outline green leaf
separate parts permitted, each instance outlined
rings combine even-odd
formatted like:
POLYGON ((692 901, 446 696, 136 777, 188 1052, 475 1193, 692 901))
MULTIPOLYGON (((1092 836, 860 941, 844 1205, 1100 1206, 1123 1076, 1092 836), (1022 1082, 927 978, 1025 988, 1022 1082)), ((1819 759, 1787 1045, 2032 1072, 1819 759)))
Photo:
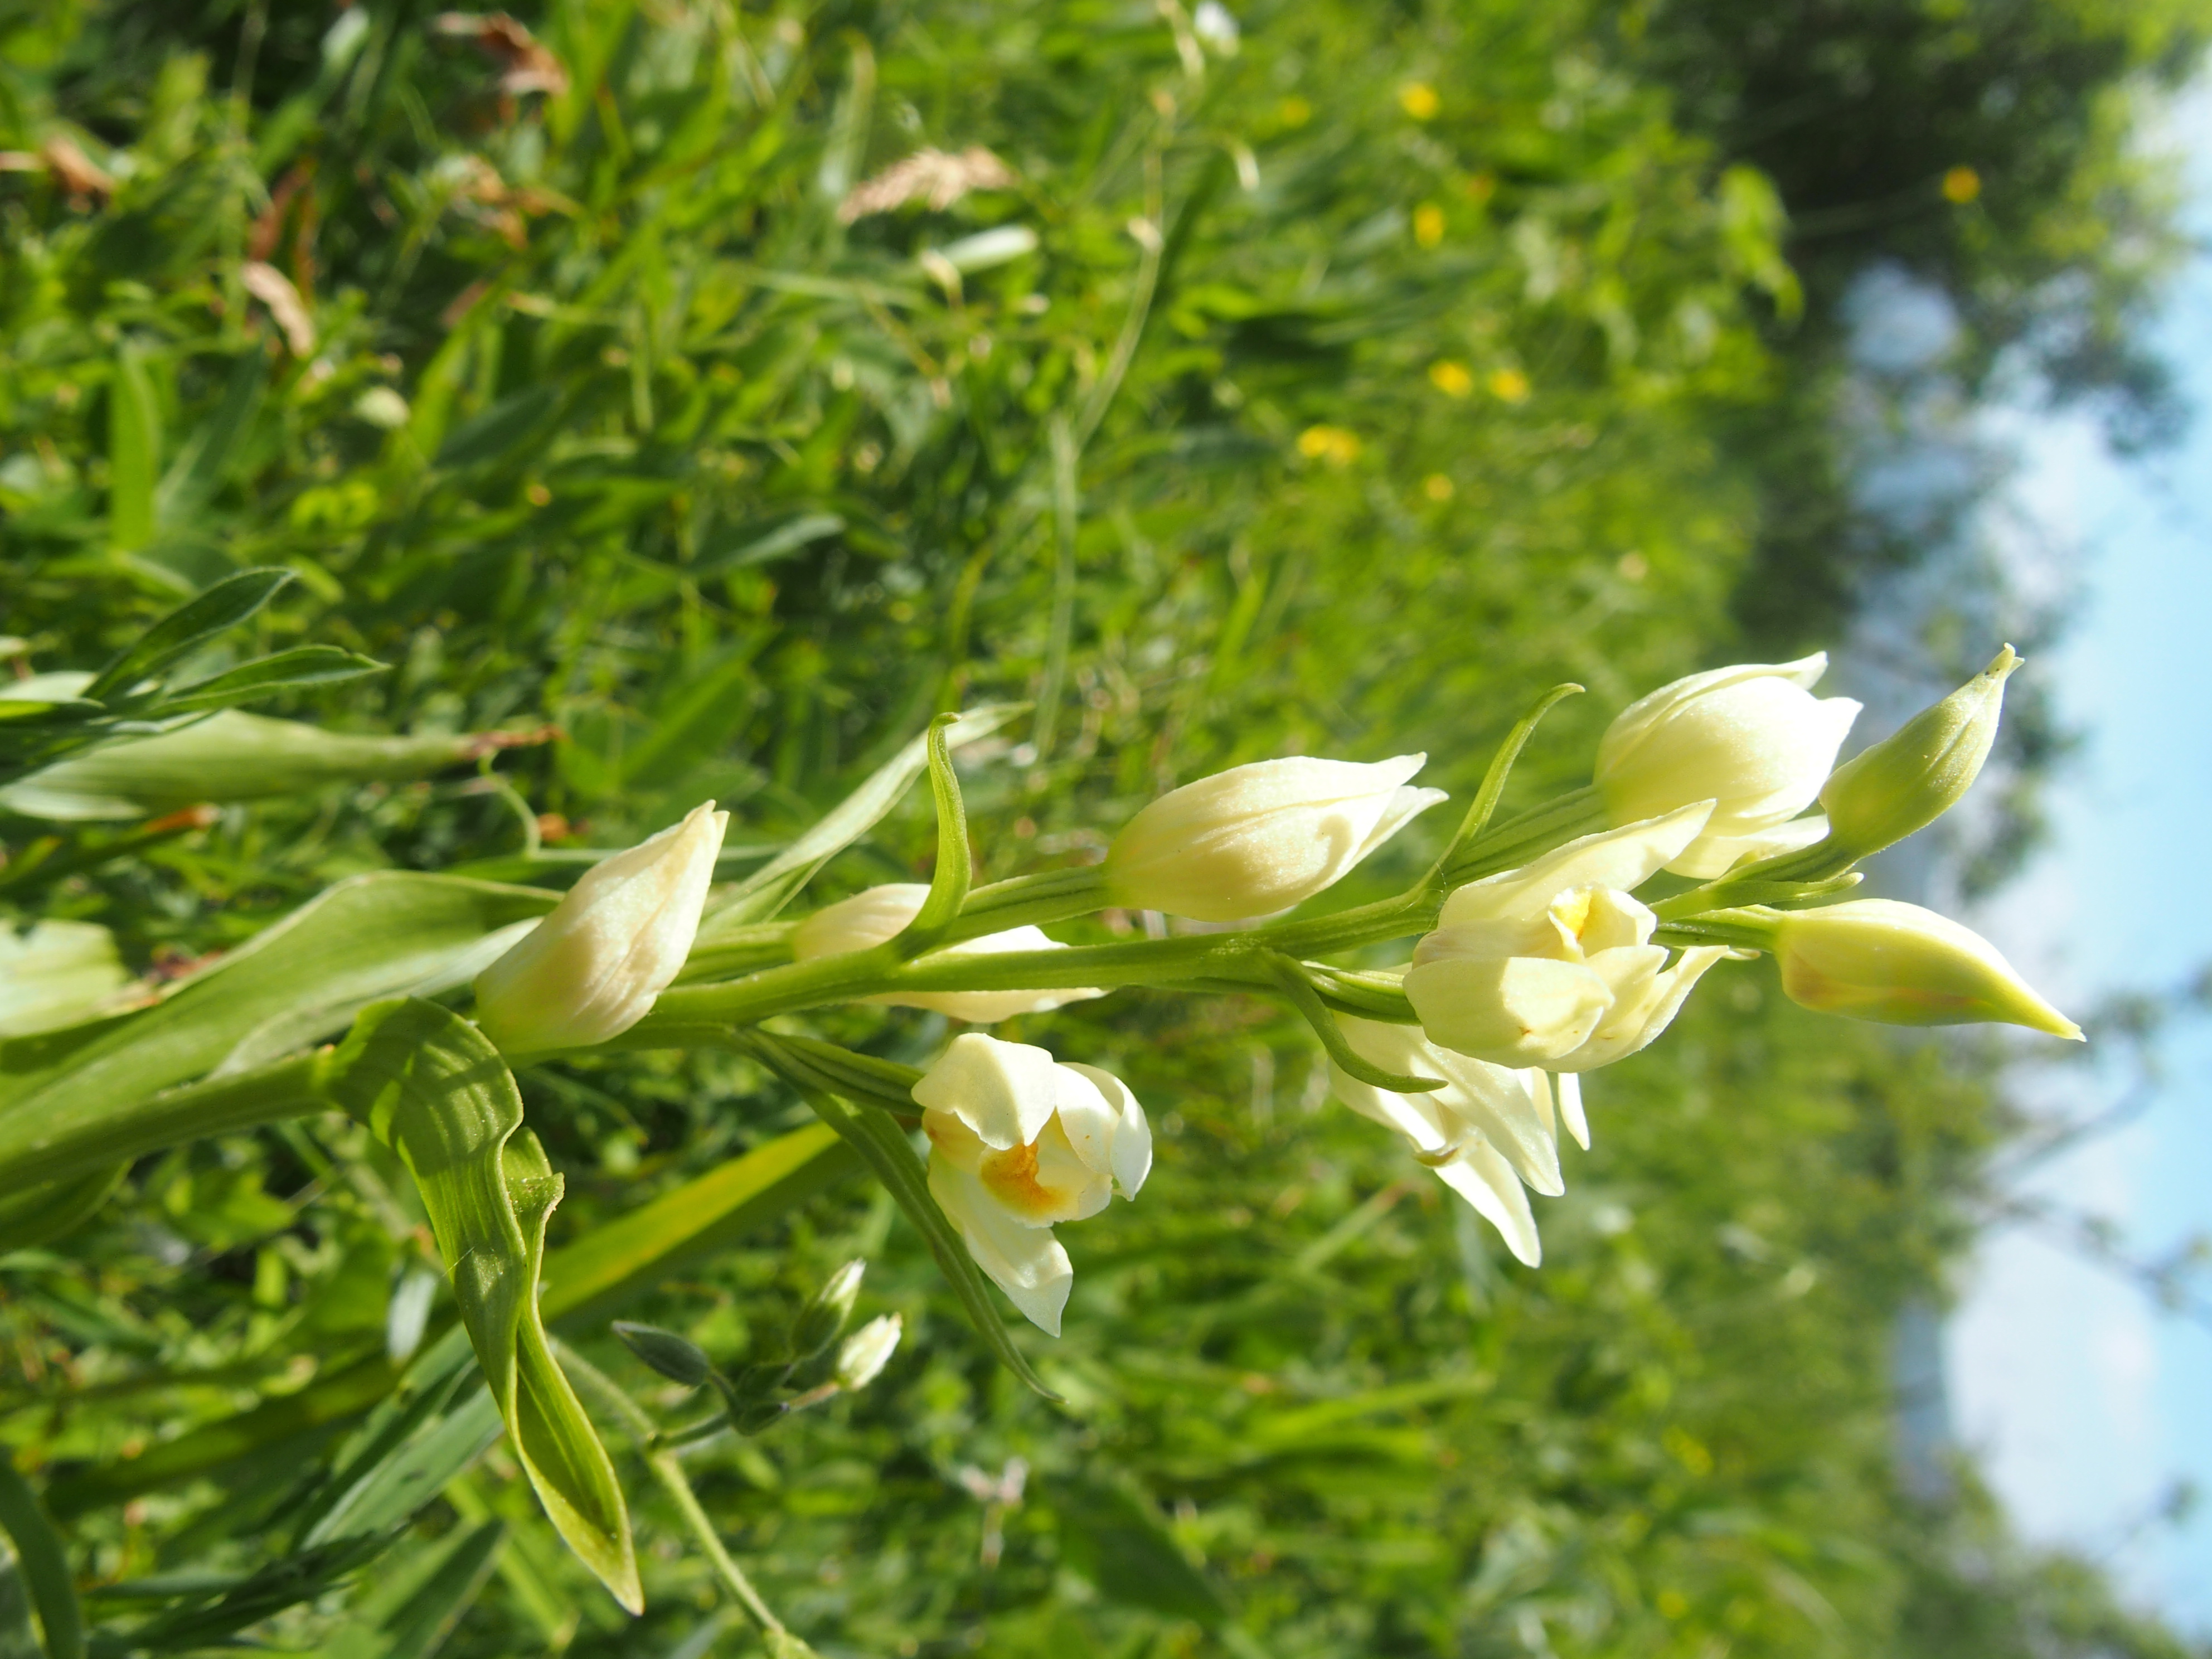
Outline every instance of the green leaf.
POLYGON ((1060 1399, 1042 1383, 1014 1342, 989 1285, 966 1250, 965 1245, 928 1190, 926 1167, 894 1119, 878 1109, 854 1106, 821 1090, 802 1087, 809 1105, 859 1152, 921 1234, 972 1322, 1000 1359, 1038 1395, 1057 1403, 1060 1399))
POLYGON ((555 1528, 625 1608, 635 1613, 643 1606, 627 1513, 610 1458, 548 1346, 537 1295, 545 1224, 562 1190, 535 1137, 523 1128, 521 1097, 497 1051, 473 1024, 436 1004, 411 998, 378 1004, 362 1012, 348 1038, 319 1066, 323 1091, 398 1152, 414 1176, 453 1280, 460 1313, 515 1451, 555 1528))
POLYGON ((170 527, 195 517, 204 510, 223 479, 238 445, 260 405, 268 375, 266 348, 258 343, 234 362, 221 404, 191 434, 155 489, 153 506, 155 522, 170 527))
POLYGON ((112 546, 124 551, 141 548, 151 539, 155 525, 155 481, 158 468, 161 425, 155 398, 137 347, 126 341, 118 351, 109 389, 108 452, 110 481, 109 538, 112 546))
POLYGON ((385 1533, 404 1523, 477 1461, 499 1437, 502 1425, 497 1405, 481 1377, 466 1328, 457 1325, 416 1358, 390 1397, 380 1402, 340 1452, 291 1522, 299 1544, 305 1547, 356 1534, 385 1533))
POLYGON ((265 605, 279 589, 295 579, 289 570, 264 568, 243 571, 218 581, 161 618, 98 673, 81 695, 94 701, 109 702, 199 648, 211 639, 245 621, 265 605))
POLYGON ((960 913, 967 897, 972 878, 971 855, 963 799, 946 744, 946 731, 957 717, 942 714, 933 720, 926 736, 927 760, 937 826, 937 855, 932 881, 922 906, 892 945, 904 955, 915 955, 933 945, 960 913))
MULTIPOLYGON (((63 821, 133 817, 208 802, 248 800, 299 794, 334 784, 411 780, 474 758, 495 738, 468 733, 385 736, 332 732, 313 724, 228 710, 174 732, 112 742, 55 763, 0 789, 0 807, 22 816, 63 821)), ((348 667, 337 678, 368 671, 348 667)), ((273 685, 244 693, 258 696, 273 685)))
POLYGON ((747 521, 711 537, 689 569, 694 578, 767 562, 795 553, 813 543, 845 532, 848 520, 839 514, 801 509, 747 521))
POLYGON ((1146 1506, 1116 1486, 1094 1480, 1056 1485, 1052 1495, 1067 1563, 1109 1599, 1174 1618, 1189 1619, 1209 1630, 1218 1629, 1228 1618, 1228 1609, 1219 1593, 1191 1564, 1146 1506))
MULTIPOLYGON (((888 813, 928 763, 930 733, 926 732, 908 743, 780 854, 738 885, 701 927, 694 956, 742 927, 773 917, 830 859, 867 832, 888 813)), ((988 735, 1022 712, 1024 705, 999 703, 968 711, 942 732, 942 741, 949 750, 988 735)))
POLYGON ((223 1068, 235 1073, 260 1066, 342 1030, 362 1007, 393 994, 432 994, 465 983, 557 902, 555 894, 416 872, 377 872, 340 883, 149 1008, 83 1026, 0 1042, 0 1194, 25 1180, 58 1180, 64 1170, 24 1173, 24 1159, 74 1146, 95 1157, 110 1125, 159 1092, 223 1068))
POLYGON ((0 924, 0 1038, 76 1024, 112 998, 129 981, 112 933, 106 927, 89 922, 51 920, 37 922, 23 933, 0 924))
MULTIPOLYGON (((44 1650, 48 1659, 82 1659, 84 1650, 81 1617, 74 1580, 60 1540, 38 1498, 5 1453, 0 1453, 0 1528, 12 1541, 17 1565, 14 1574, 27 1590, 45 1634, 44 1650)), ((4 1621, 0 1621, 0 1643, 5 1642, 4 1621)))
POLYGON ((194 682, 162 696, 158 711, 164 717, 222 708, 286 690, 335 684, 386 671, 386 664, 336 647, 317 645, 298 647, 261 658, 200 681, 194 682))
POLYGON ((326 1649, 326 1659, 431 1659, 488 1583, 507 1536, 504 1522, 490 1519, 457 1531, 427 1549, 421 1550, 349 1608, 349 1623, 326 1649))
POLYGON ((0 1659, 46 1659, 32 1620, 33 1602, 21 1562, 10 1541, 0 1534, 0 1659))
POLYGON ((284 1557, 255 1571, 208 1605, 179 1609, 131 1632, 130 1642, 132 1650, 189 1652, 224 1643, 224 1639, 285 1609, 321 1597, 386 1550, 393 1540, 387 1535, 356 1535, 284 1557))
POLYGON ((436 456, 436 465, 445 467, 461 467, 495 459, 520 446, 558 405, 563 394, 560 385, 550 383, 529 386, 501 398, 453 429, 446 438, 436 456))

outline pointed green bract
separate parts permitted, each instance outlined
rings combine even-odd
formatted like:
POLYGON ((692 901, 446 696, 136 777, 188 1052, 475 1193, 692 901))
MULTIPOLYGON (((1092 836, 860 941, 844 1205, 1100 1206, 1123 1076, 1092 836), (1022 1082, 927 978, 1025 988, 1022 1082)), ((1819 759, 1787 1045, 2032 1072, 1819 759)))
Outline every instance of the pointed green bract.
POLYGON ((497 1051, 473 1025, 437 1004, 410 998, 377 1004, 362 1012, 349 1037, 319 1067, 322 1091, 398 1152, 415 1177, 453 1282, 462 1319, 519 1458, 556 1529, 625 1607, 635 1613, 643 1606, 626 1508, 609 1455, 550 1351, 536 1298, 545 1224, 562 1190, 534 1135, 523 1127, 521 1097, 497 1051))

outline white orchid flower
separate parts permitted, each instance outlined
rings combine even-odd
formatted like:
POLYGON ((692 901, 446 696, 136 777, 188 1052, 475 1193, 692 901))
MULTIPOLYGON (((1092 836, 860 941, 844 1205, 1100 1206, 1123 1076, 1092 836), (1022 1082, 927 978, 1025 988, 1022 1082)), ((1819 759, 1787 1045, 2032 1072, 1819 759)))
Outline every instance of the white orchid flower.
POLYGON ((546 917, 475 979, 476 1021, 497 1047, 510 1054, 594 1045, 618 1035, 641 1019, 682 969, 696 936, 728 818, 709 801, 696 808, 678 823, 592 866, 546 917))
POLYGON ((972 1257, 1034 1324, 1056 1336, 1073 1279, 1072 1264, 1050 1230, 1055 1223, 1085 1218, 1105 1208, 1115 1191, 1133 1199, 1150 1172, 1152 1139, 1142 1108, 1124 1084, 1101 1068, 1059 1062, 1042 1048, 969 1032, 960 1036, 912 1088, 932 1146, 927 1176, 933 1196, 961 1232, 972 1257))
POLYGON ((1667 949, 1651 942, 1657 919, 1630 892, 1677 856, 1700 834, 1712 805, 1703 801, 1653 819, 1578 839, 1522 867, 1458 889, 1444 902, 1437 928, 1420 941, 1403 985, 1429 1038, 1445 1048, 1499 1066, 1581 1073, 1641 1049, 1665 1029, 1698 978, 1727 951, 1716 946, 1685 951, 1670 968, 1667 949))
POLYGON ((1290 908, 1332 885, 1428 807, 1447 799, 1443 792, 1407 787, 1426 757, 1417 753, 1370 764, 1297 757, 1240 765, 1175 790, 1142 808, 1114 838, 1104 866, 1116 903, 1208 921, 1228 921, 1268 915, 1290 908))
POLYGON ((1827 667, 1825 653, 1783 665, 1740 665, 1680 678, 1634 702, 1611 723, 1598 748, 1594 779, 1615 823, 1646 821, 1699 800, 1714 804, 1703 833, 1668 863, 1673 872, 1703 879, 1718 877, 1737 863, 1809 845, 1826 833, 1825 821, 1797 819, 1820 793, 1861 704, 1848 698, 1815 699, 1809 691, 1827 667))

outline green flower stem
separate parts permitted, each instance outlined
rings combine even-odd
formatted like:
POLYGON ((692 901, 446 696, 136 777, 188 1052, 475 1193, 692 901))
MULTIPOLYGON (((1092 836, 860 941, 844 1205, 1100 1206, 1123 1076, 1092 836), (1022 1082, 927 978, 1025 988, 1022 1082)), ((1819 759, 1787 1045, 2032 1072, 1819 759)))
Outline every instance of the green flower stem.
POLYGON ((943 942, 952 943, 1023 926, 1038 926, 1094 913, 1111 902, 1106 872, 1098 866, 1059 869, 1013 878, 973 890, 959 917, 946 930, 943 942))
POLYGON ((317 1113, 327 1105, 313 1087, 314 1056, 301 1055, 254 1070, 161 1092, 124 1104, 104 1103, 96 1109, 76 1114, 0 1114, 0 1189, 14 1190, 82 1176, 185 1141, 317 1113))

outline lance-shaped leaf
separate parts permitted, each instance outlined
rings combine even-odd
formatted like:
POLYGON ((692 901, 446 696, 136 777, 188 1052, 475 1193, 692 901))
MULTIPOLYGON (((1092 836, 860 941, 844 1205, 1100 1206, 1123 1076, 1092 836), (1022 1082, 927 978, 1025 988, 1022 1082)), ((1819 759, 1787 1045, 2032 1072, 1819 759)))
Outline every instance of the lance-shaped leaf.
POLYGON ((214 584, 163 617, 106 665, 83 690, 85 697, 110 702, 191 653, 213 638, 248 618, 267 604, 277 591, 295 579, 291 572, 276 567, 244 570, 214 584))
MULTIPOLYGON (((58 822, 135 817, 202 803, 255 800, 298 794, 334 784, 410 781, 472 760, 492 750, 537 739, 540 733, 472 733, 386 736, 333 732, 307 723, 226 710, 178 730, 108 742, 46 767, 0 788, 0 811, 58 822)), ((205 693, 232 702, 270 688, 240 690, 233 683, 303 656, 328 667, 331 662, 316 647, 253 664, 190 689, 195 699, 205 693)), ((339 652, 338 677, 348 678, 376 666, 339 652)))
POLYGON ((555 894, 425 873, 379 872, 342 882, 147 1009, 64 1030, 0 1042, 0 1241, 7 1249, 60 1234, 95 1207, 121 1172, 22 1194, 23 1182, 55 1178, 50 1159, 68 1145, 97 1150, 112 1125, 160 1092, 222 1069, 240 1070, 276 1059, 343 1029, 364 1006, 396 994, 431 994, 465 981, 555 903, 555 894), (35 1157, 47 1160, 47 1176, 26 1175, 35 1157))
POLYGON ((85 1650, 76 1590, 62 1545, 44 1507, 7 1455, 0 1453, 0 1529, 12 1543, 16 1564, 13 1573, 26 1590, 44 1631, 46 1659, 81 1659, 85 1650))
POLYGON ((640 1612, 643 1603, 627 1514, 611 1460, 549 1347, 536 1299, 544 1228, 562 1188, 534 1136, 523 1128, 521 1097, 498 1053, 473 1025, 437 1004, 410 999, 374 1005, 320 1066, 323 1091, 398 1151, 415 1177, 455 1288, 457 1304, 517 1455, 557 1531, 628 1610, 640 1612))
MULTIPOLYGON (((932 734, 926 732, 909 742, 801 836, 737 887, 702 924, 687 976, 698 977, 702 969, 711 970, 714 948, 750 925, 773 917, 830 859, 867 832, 888 813, 927 764, 932 734)), ((942 729, 941 741, 948 750, 989 734, 1020 712, 1025 705, 989 705, 969 711, 942 729)))

